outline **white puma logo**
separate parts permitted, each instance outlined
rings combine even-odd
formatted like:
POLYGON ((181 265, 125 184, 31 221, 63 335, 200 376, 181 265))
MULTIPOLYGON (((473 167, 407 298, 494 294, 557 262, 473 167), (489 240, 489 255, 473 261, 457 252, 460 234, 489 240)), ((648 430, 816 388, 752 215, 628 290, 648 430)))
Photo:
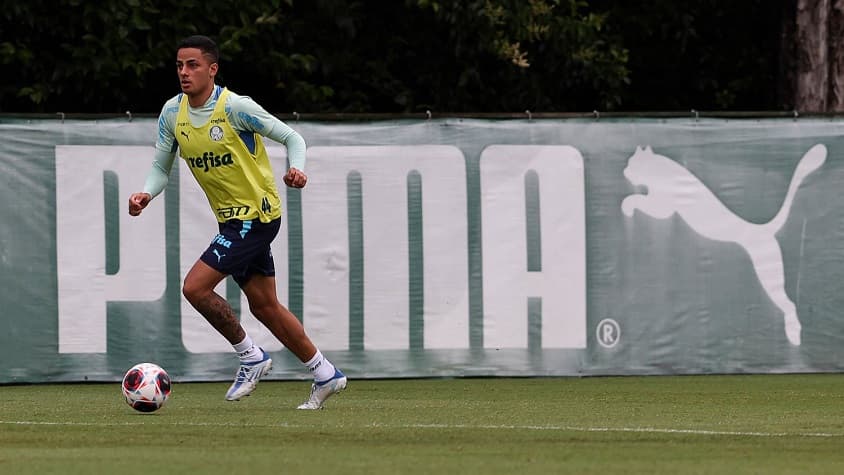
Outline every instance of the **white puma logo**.
POLYGON ((624 198, 621 204, 622 213, 631 217, 636 209, 656 219, 666 219, 676 213, 696 232, 712 240, 735 242, 745 249, 750 257, 759 281, 773 302, 783 311, 785 332, 790 343, 796 346, 801 344, 801 327, 795 306, 784 290, 784 272, 781 249, 775 235, 786 221, 797 190, 804 179, 824 163, 827 155, 826 146, 817 144, 807 151, 798 164, 790 183, 785 199, 778 213, 768 223, 760 224, 749 223, 729 210, 701 181, 681 165, 666 157, 654 153, 650 147, 637 147, 636 151, 629 159, 623 175, 634 185, 648 187, 648 194, 632 194, 624 198))
POLYGON ((222 254, 222 255, 216 250, 218 249, 213 249, 212 252, 216 255, 218 259, 218 262, 219 264, 222 258, 222 257, 226 256, 226 254, 222 254))

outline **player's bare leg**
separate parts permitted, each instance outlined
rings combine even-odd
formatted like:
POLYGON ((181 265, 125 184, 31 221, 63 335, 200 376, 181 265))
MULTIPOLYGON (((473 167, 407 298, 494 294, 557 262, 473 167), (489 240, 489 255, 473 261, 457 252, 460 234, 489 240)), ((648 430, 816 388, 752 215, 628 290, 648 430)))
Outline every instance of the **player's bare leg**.
POLYGON ((183 295, 218 332, 231 343, 241 358, 240 367, 233 383, 227 392, 226 399, 234 401, 249 395, 255 388, 260 378, 269 372, 272 366, 272 360, 263 349, 253 346, 245 331, 240 324, 231 307, 226 300, 213 290, 226 276, 200 260, 196 262, 186 276, 183 288, 183 295), (244 350, 251 349, 250 358, 245 358, 246 354, 241 352, 240 345, 244 345, 244 350))
POLYGON ((279 302, 276 293, 276 282, 273 276, 252 275, 242 289, 248 300, 250 312, 278 338, 284 346, 304 363, 314 356, 317 350, 315 346, 306 334, 302 325, 295 315, 279 302))
POLYGON ((228 302, 213 290, 226 276, 201 261, 197 261, 186 276, 183 287, 183 294, 188 301, 216 330, 232 344, 239 342, 245 337, 245 333, 228 302))

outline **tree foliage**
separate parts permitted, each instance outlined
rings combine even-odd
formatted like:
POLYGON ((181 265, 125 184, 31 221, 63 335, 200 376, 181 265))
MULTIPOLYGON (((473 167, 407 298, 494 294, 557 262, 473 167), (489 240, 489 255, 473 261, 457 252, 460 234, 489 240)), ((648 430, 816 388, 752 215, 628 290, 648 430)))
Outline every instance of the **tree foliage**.
POLYGON ((628 2, 608 0, 593 0, 593 8, 606 8, 610 15, 608 21, 621 32, 624 44, 629 47, 630 86, 624 91, 624 107, 630 110, 731 110, 777 110, 788 104, 778 94, 780 37, 785 14, 783 0, 743 0, 739 1, 717 0, 653 0, 646 2, 628 2))
POLYGON ((615 0, 379 0, 179 0, 33 0, 9 3, 0 12, 0 66, 7 74, 0 75, 0 112, 157 112, 166 99, 179 91, 174 69, 175 45, 184 36, 204 33, 219 42, 222 52, 219 81, 240 93, 252 96, 272 112, 489 112, 622 110, 765 107, 775 104, 777 48, 770 48, 780 20, 764 0, 709 0, 630 2, 615 0))

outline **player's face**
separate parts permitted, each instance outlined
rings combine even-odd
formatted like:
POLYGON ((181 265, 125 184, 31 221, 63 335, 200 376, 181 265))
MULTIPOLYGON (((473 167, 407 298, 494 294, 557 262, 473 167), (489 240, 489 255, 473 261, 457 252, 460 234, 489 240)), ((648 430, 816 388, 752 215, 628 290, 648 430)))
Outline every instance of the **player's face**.
POLYGON ((179 80, 182 91, 190 97, 197 96, 202 96, 204 99, 210 92, 214 85, 214 79, 218 67, 217 63, 211 63, 208 57, 202 54, 201 50, 197 48, 183 48, 178 50, 176 63, 179 80))

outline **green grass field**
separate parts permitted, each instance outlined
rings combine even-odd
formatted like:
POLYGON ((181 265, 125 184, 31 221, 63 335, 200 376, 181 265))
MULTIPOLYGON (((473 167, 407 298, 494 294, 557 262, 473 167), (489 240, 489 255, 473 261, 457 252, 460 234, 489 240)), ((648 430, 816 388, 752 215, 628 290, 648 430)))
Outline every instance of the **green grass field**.
POLYGON ((330 400, 322 411, 298 411, 293 408, 307 396, 308 383, 264 381, 251 397, 237 403, 223 400, 227 383, 175 383, 171 399, 161 411, 150 414, 136 413, 122 401, 119 384, 0 386, 0 474, 144 473, 243 474, 353 473, 357 474, 646 473, 844 473, 844 375, 773 375, 761 376, 604 377, 586 378, 395 380, 350 381, 349 390, 330 400))

